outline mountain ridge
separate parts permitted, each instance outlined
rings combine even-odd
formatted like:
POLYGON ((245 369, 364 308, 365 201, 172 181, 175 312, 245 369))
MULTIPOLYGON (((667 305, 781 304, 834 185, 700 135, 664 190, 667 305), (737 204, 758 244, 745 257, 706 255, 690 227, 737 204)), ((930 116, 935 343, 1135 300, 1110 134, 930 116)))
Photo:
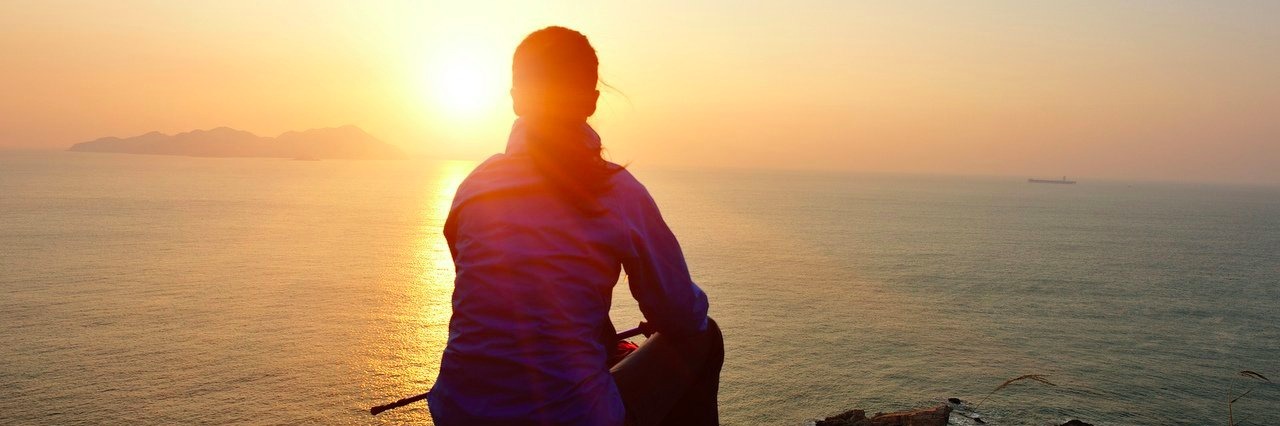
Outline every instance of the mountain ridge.
POLYGON ((287 131, 275 137, 267 137, 225 126, 208 129, 197 129, 170 135, 156 131, 125 138, 110 136, 72 145, 67 151, 165 155, 177 155, 203 157, 249 157, 327 159, 402 159, 406 156, 399 148, 377 139, 353 124, 336 127, 318 128, 299 131, 287 131))

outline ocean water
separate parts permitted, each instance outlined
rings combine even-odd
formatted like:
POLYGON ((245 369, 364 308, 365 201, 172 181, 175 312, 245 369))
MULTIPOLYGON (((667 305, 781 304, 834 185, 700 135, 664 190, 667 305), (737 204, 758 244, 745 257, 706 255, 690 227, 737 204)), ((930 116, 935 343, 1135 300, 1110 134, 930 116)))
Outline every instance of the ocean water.
MULTIPOLYGON (((952 396, 975 402, 1004 380, 1024 374, 1042 374, 1057 386, 1021 381, 991 396, 975 411, 990 424, 1046 425, 1077 418, 1099 425, 1225 424, 1228 400, 1255 383, 1235 373, 1249 369, 1280 380, 1280 188, 1083 180, 1079 185, 1033 185, 1016 178, 661 170, 636 167, 683 244, 695 278, 710 295, 713 315, 725 331, 727 353, 720 400, 724 425, 798 425, 852 408, 885 411, 935 404, 952 396)), ((370 417, 368 407, 427 390, 436 374, 450 310, 452 265, 440 231, 454 188, 475 163, 426 161, 357 162, 195 158, 73 153, 0 153, 0 424, 430 424, 425 403, 370 417)), ((1280 386, 1263 384, 1235 405, 1235 418, 1256 425, 1280 425, 1280 386)), ((616 293, 614 320, 623 329, 640 318, 623 285, 616 293)), ((957 414, 954 424, 973 424, 957 414)))

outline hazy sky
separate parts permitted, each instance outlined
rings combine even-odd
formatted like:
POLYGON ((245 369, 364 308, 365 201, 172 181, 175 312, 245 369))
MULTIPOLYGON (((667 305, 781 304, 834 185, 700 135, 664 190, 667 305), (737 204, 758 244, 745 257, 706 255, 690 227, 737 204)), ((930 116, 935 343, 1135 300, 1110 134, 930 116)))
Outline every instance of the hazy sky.
POLYGON ((522 36, 554 23, 583 31, 600 52, 603 78, 618 91, 606 90, 596 123, 614 160, 642 165, 682 165, 1111 178, 1280 182, 1280 1, 1015 1, 649 2, 119 1, 74 2, 5 0, 0 8, 0 148, 62 148, 91 138, 229 126, 265 135, 310 128, 354 124, 409 151, 438 157, 478 159, 502 149, 512 115, 508 98, 510 55, 522 36))

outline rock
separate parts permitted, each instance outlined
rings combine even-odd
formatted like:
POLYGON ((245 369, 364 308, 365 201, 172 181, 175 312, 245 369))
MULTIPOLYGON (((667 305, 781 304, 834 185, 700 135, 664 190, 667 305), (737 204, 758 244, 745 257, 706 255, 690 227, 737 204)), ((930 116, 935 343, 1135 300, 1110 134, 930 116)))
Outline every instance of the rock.
POLYGON ((835 416, 827 417, 828 418, 816 421, 816 426, 845 426, 862 425, 858 423, 867 420, 864 410, 855 409, 835 416))
POLYGON ((951 410, 950 406, 944 405, 940 405, 932 408, 909 411, 891 413, 875 416, 870 419, 869 426, 946 426, 951 410))
POLYGON ((930 408, 888 413, 879 413, 868 419, 863 410, 853 410, 815 422, 817 426, 946 426, 951 410, 946 404, 930 408))
POLYGON ((1073 419, 1061 425, 1062 426, 1093 426, 1092 424, 1081 421, 1079 420, 1073 419))

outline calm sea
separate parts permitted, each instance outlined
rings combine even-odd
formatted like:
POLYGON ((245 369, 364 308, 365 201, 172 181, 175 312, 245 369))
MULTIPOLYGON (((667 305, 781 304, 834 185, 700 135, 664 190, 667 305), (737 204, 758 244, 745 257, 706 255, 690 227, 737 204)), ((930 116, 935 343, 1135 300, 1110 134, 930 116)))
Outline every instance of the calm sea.
MULTIPOLYGON (((712 298, 712 314, 724 328, 728 354, 720 392, 725 425, 798 424, 852 408, 885 411, 935 404, 951 396, 976 401, 1004 380, 1024 374, 1042 374, 1057 386, 1021 381, 993 395, 977 410, 989 424, 1056 424, 1075 417, 1099 425, 1224 424, 1228 399, 1254 384, 1236 372, 1251 369, 1280 382, 1280 188, 1087 181, 1074 185, 1035 185, 1021 179, 715 171, 661 171, 636 167, 682 242, 695 277, 712 298)), ((436 374, 450 312, 452 265, 440 231, 453 190, 475 163, 418 161, 372 162, 224 159, 65 153, 0 153, 0 424, 352 424, 430 422, 425 403, 369 418, 368 407, 427 390, 436 374)), ((1235 404, 1236 419, 1255 425, 1280 425, 1280 385, 1263 385, 1235 404)), ((639 319, 623 285, 616 297, 614 320, 623 329, 639 319)))

